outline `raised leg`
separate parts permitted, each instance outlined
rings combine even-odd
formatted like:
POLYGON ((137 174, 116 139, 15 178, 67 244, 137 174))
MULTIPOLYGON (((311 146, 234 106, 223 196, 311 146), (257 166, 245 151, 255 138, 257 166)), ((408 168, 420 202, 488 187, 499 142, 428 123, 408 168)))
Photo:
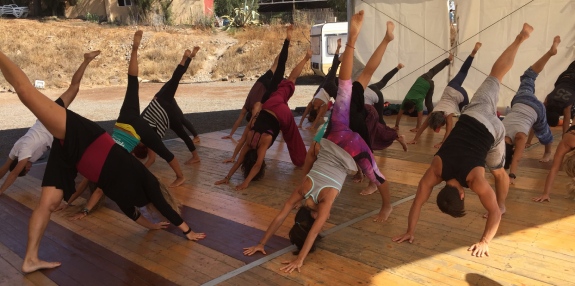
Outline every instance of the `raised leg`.
POLYGON ((513 43, 504 51, 494 64, 490 73, 490 76, 497 78, 501 82, 503 78, 512 67, 514 62, 515 57, 520 46, 525 40, 529 38, 530 34, 533 30, 533 27, 526 23, 525 23, 521 32, 517 36, 513 43))
POLYGON ((28 78, 21 69, 12 62, 4 53, 0 52, 0 70, 5 78, 14 88, 19 98, 22 102, 42 123, 53 136, 58 139, 64 139, 66 132, 66 110, 40 92, 33 86, 28 78))
POLYGON ((374 73, 380 64, 388 44, 395 38, 393 33, 395 25, 391 21, 387 21, 387 30, 383 40, 382 41, 371 56, 362 72, 358 77, 357 81, 361 83, 364 89, 366 88, 374 73))
POLYGON ((538 74, 542 72, 549 59, 553 56, 557 54, 557 48, 559 44, 561 41, 560 36, 555 36, 552 45, 548 52, 545 53, 536 63, 531 66, 531 69, 538 74))
POLYGON ((67 108, 72 102, 75 98, 79 90, 80 84, 85 71, 90 62, 97 56, 100 54, 100 50, 91 52, 84 54, 84 60, 78 69, 72 77, 71 84, 67 90, 60 96, 64 103, 64 107, 67 108))
POLYGON ((166 100, 166 102, 172 102, 175 95, 181 79, 187 70, 190 64, 192 59, 196 54, 199 51, 200 47, 196 46, 193 51, 185 50, 184 54, 182 57, 181 61, 174 71, 170 80, 164 84, 160 90, 155 96, 159 99, 166 100))

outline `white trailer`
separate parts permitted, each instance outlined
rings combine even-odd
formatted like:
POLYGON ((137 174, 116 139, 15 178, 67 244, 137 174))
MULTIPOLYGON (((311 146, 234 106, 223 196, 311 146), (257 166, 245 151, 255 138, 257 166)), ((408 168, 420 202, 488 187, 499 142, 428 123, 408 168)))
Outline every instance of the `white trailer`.
POLYGON ((330 69, 337 46, 337 39, 341 39, 342 45, 340 53, 343 53, 347 41, 348 23, 346 22, 339 22, 335 23, 325 23, 312 26, 310 35, 311 39, 312 56, 311 61, 311 67, 315 74, 325 76, 330 69))

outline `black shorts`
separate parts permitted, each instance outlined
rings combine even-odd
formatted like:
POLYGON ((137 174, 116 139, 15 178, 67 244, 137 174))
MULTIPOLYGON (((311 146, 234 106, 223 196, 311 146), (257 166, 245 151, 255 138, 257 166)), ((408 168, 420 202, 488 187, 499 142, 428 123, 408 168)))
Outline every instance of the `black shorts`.
POLYGON ((42 187, 51 186, 64 191, 64 199, 68 200, 75 191, 75 178, 77 174, 76 164, 78 163, 87 147, 106 131, 95 123, 71 111, 66 109, 66 129, 65 138, 62 144, 60 139, 54 138, 45 172, 42 181, 42 187))

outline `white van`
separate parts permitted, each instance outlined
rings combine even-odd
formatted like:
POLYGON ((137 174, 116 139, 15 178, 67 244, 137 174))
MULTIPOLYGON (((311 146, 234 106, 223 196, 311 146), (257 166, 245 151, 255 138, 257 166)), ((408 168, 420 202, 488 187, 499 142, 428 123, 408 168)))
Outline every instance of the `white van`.
POLYGON ((332 64, 333 59, 337 46, 337 39, 341 39, 342 45, 340 53, 343 53, 347 40, 348 26, 348 22, 339 22, 335 23, 325 23, 312 26, 310 35, 311 37, 311 46, 312 50, 311 67, 315 74, 325 76, 328 72, 332 64))

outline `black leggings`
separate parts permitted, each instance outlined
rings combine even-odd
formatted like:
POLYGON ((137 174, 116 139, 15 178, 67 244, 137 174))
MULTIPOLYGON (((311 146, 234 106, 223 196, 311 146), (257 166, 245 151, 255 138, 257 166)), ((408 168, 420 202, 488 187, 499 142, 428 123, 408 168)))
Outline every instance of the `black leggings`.
POLYGON ((379 122, 385 125, 385 121, 383 119, 384 100, 383 95, 381 91, 387 84, 395 75, 395 74, 400 70, 396 67, 386 74, 380 81, 375 83, 368 86, 368 88, 372 89, 377 95, 378 97, 378 102, 374 104, 374 106, 378 113, 379 117, 379 122))
POLYGON ((290 41, 286 39, 284 42, 283 46, 279 55, 277 67, 275 73, 274 73, 269 85, 267 88, 266 92, 262 98, 261 103, 265 103, 273 93, 277 90, 278 86, 284 78, 286 64, 288 56, 288 52, 290 41))
POLYGON ((174 99, 173 103, 174 103, 175 110, 177 111, 181 118, 181 121, 185 128, 192 133, 193 136, 196 137, 198 136, 198 133, 195 128, 193 124, 186 118, 185 117, 183 112, 177 103, 175 99, 174 99))
POLYGON ((370 135, 366 124, 367 112, 365 108, 364 93, 364 89, 361 83, 357 82, 353 82, 350 106, 350 111, 349 128, 354 132, 358 133, 368 146, 370 150, 373 150, 371 144, 370 135))
POLYGON ((432 78, 450 64, 451 61, 449 59, 445 59, 439 63, 432 68, 426 73, 421 76, 423 78, 427 81, 429 82, 430 86, 425 98, 425 106, 430 114, 433 110, 433 105, 432 101, 434 89, 434 83, 432 79, 432 78))
POLYGON ((135 129, 136 133, 141 137, 141 142, 156 153, 162 158, 168 162, 170 162, 174 159, 174 155, 166 147, 159 136, 140 115, 139 100, 139 85, 137 76, 128 75, 128 85, 125 97, 117 122, 131 125, 135 129))
POLYGON ((184 127, 183 113, 175 101, 174 97, 181 79, 185 73, 192 59, 188 58, 183 66, 178 64, 170 80, 164 84, 164 85, 156 95, 158 103, 162 106, 168 115, 170 123, 170 128, 183 140, 190 152, 192 152, 196 150, 194 143, 185 130, 184 127))

